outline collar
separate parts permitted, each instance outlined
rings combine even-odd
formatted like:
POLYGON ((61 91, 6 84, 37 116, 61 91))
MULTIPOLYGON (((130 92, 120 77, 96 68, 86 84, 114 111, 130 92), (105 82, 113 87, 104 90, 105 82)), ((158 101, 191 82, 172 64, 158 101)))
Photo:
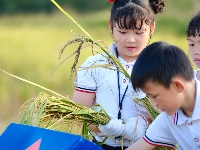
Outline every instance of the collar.
POLYGON ((183 111, 180 108, 174 115, 174 123, 175 125, 179 125, 183 124, 187 122, 189 122, 200 119, 200 110, 199 112, 200 104, 200 92, 197 92, 199 89, 200 91, 200 81, 195 79, 196 87, 196 94, 195 104, 192 116, 193 117, 189 118, 188 117, 184 115, 183 111))

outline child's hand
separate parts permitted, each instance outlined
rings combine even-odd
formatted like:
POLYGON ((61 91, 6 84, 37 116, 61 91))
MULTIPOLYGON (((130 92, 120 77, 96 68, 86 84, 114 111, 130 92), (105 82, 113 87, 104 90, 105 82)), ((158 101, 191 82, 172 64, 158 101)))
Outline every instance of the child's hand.
POLYGON ((119 136, 124 132, 125 124, 123 124, 121 119, 116 119, 118 118, 113 117, 110 115, 109 115, 111 118, 110 122, 108 124, 104 125, 99 125, 99 130, 106 135, 115 136, 115 137, 119 136))
POLYGON ((138 117, 133 117, 129 119, 125 125, 125 129, 122 135, 125 136, 123 137, 131 141, 131 143, 135 142, 141 138, 145 133, 147 128, 147 123, 145 119, 144 119, 140 116, 138 117))

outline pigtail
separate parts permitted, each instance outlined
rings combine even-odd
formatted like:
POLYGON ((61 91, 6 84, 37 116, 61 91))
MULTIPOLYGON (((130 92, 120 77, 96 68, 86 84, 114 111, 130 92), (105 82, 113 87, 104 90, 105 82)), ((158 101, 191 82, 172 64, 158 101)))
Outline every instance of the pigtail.
POLYGON ((150 5, 154 13, 154 14, 161 13, 162 13, 165 6, 165 4, 164 0, 149 0, 150 5))

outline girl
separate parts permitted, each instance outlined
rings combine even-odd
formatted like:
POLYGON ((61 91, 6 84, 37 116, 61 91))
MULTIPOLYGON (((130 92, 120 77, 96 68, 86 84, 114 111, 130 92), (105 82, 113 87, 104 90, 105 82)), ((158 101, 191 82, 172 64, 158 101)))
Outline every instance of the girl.
POLYGON ((200 68, 200 12, 198 12, 190 21, 187 28, 186 33, 188 44, 188 48, 190 57, 192 61, 198 69, 194 71, 194 78, 200 80, 200 70, 199 72, 200 68))
MULTIPOLYGON (((123 74, 113 69, 117 69, 114 66, 109 69, 98 67, 99 68, 81 69, 82 68, 98 65, 103 65, 111 63, 107 58, 100 54, 98 55, 89 57, 81 66, 77 74, 75 82, 76 86, 73 98, 74 102, 90 107, 91 107, 95 104, 99 104, 112 118, 110 122, 106 125, 102 125, 96 126, 92 125, 89 127, 90 131, 95 132, 97 141, 101 143, 105 136, 109 137, 102 146, 104 149, 115 150, 121 149, 121 145, 128 147, 132 141, 133 143, 140 138, 145 132, 147 127, 147 123, 145 118, 150 118, 146 110, 143 106, 134 103, 133 98, 142 98, 146 96, 143 92, 134 92, 131 83, 123 74), (124 139, 122 144, 121 137, 125 138, 124 139)), ((112 5, 111 13, 109 21, 109 26, 113 37, 114 43, 111 44, 109 52, 116 56, 130 75, 134 64, 138 56, 147 45, 154 31, 155 25, 155 14, 162 12, 165 5, 163 0, 108 0, 113 3, 112 5)))

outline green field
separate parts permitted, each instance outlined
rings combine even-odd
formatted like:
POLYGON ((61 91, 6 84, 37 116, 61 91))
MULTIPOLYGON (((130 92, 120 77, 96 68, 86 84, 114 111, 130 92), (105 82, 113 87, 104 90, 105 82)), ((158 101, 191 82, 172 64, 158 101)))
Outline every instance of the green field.
MULTIPOLYGON (((75 46, 70 46, 62 56, 61 60, 58 60, 57 55, 59 50, 65 41, 73 37, 70 31, 73 30, 75 33, 84 34, 79 28, 62 13, 59 11, 52 14, 44 14, 26 15, 20 14, 12 16, 0 16, 0 68, 10 73, 46 87, 63 95, 71 98, 74 89, 73 78, 70 78, 70 69, 73 63, 73 58, 70 59, 63 63, 49 79, 50 75, 57 65, 77 47, 75 46)), ((167 2, 167 6, 163 14, 158 14, 156 22, 156 29, 152 38, 151 42, 160 40, 169 42, 182 48, 187 54, 187 43, 184 34, 189 19, 195 10, 197 1, 169 0, 167 2)), ((38 95, 38 93, 44 91, 39 88, 11 77, 1 72, 0 77, 0 134, 10 122, 19 122, 21 106, 25 101, 38 95)), ((96 40, 103 40, 108 46, 112 41, 107 22, 108 22, 109 10, 104 10, 96 13, 78 14, 71 10, 67 10, 81 26, 96 40)), ((91 49, 83 49, 79 63, 80 65, 91 53, 91 49)))

